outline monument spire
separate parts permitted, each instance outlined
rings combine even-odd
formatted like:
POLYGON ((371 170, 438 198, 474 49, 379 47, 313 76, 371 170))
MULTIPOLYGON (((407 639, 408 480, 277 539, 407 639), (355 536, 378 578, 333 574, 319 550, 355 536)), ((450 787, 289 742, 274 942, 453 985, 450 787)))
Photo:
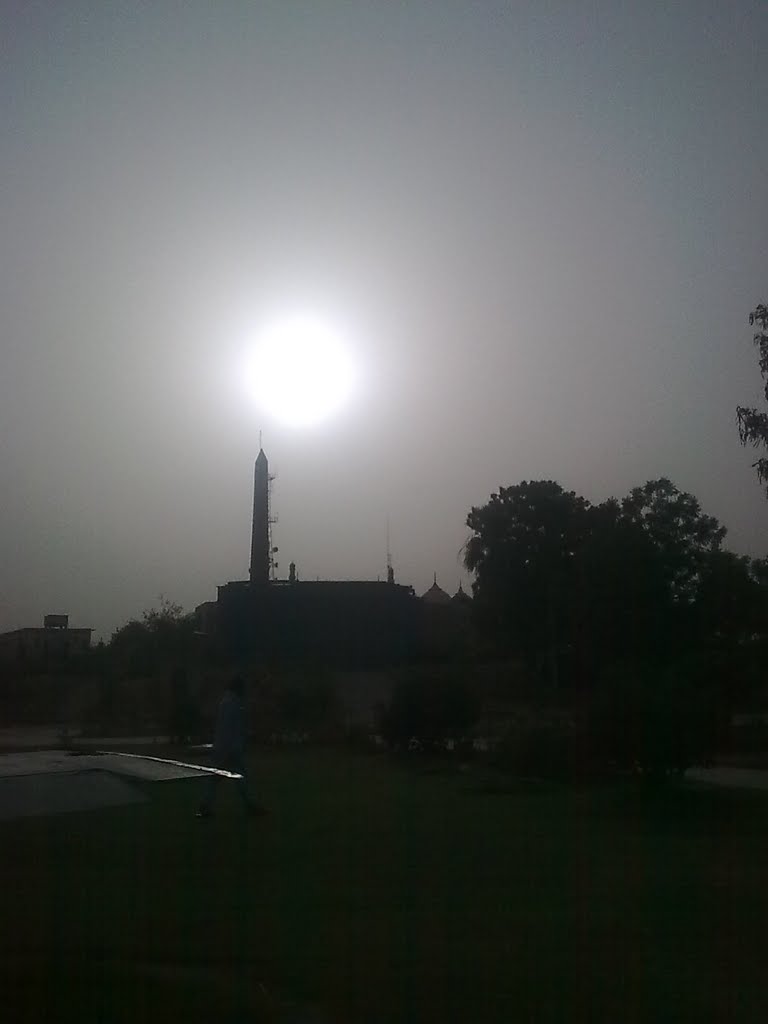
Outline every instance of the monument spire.
POLYGON ((261 446, 261 433, 260 436, 260 446, 254 469, 254 482, 250 568, 249 574, 251 584, 267 583, 269 580, 270 564, 269 517, 269 477, 268 460, 261 446))

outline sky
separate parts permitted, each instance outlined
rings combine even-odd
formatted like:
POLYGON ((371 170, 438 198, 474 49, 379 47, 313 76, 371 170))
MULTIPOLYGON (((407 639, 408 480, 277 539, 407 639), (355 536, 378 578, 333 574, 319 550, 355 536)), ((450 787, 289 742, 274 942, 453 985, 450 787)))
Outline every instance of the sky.
POLYGON ((423 592, 434 577, 451 593, 461 580, 466 513, 500 487, 528 479, 552 479, 596 502, 665 475, 728 526, 727 546, 744 554, 765 555, 768 505, 736 433, 735 406, 763 401, 747 313, 767 298, 768 6, 763 1, 467 0, 262 0, 0 1, 0 630, 39 624, 45 612, 61 612, 103 637, 165 596, 189 609, 216 596, 216 585, 247 576, 253 465, 261 437, 273 471, 274 538, 282 576, 294 560, 303 579, 385 578, 387 516, 396 578, 423 592), (266 323, 307 310, 336 326, 356 363, 358 383, 336 416, 299 430, 264 413, 245 385, 244 361, 266 323))

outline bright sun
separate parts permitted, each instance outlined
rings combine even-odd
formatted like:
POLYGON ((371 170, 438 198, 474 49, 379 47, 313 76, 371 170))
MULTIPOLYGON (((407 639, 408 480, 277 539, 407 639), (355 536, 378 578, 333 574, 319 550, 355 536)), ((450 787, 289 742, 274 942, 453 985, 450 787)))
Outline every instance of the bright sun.
POLYGON ((307 316, 294 316, 270 324, 259 336, 251 356, 248 371, 248 387, 260 409, 284 424, 293 427, 306 427, 315 425, 335 414, 352 394, 356 374, 350 355, 338 332, 322 320, 307 316))

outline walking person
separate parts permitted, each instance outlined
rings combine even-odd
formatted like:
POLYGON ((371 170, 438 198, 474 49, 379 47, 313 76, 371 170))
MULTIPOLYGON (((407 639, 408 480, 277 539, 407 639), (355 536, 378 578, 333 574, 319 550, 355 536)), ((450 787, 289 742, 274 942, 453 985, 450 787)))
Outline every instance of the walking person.
MULTIPOLYGON (((241 676, 235 676, 229 683, 218 706, 212 751, 214 766, 235 775, 234 781, 245 812, 254 816, 266 814, 266 810, 249 796, 245 755, 246 737, 245 710, 243 704, 244 682, 241 676)), ((203 818, 212 816, 215 796, 223 776, 213 772, 208 777, 197 816, 203 818)))

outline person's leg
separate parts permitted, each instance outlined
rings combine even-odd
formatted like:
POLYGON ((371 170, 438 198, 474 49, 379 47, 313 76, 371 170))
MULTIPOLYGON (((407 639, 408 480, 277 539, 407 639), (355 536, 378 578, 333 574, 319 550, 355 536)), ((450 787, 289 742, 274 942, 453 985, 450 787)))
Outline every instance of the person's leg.
POLYGON ((221 777, 215 772, 209 772, 206 777, 203 789, 203 793, 198 814, 201 816, 210 816, 213 812, 213 805, 217 790, 219 781, 221 777))
POLYGON ((241 776, 234 780, 236 787, 239 796, 243 807, 246 812, 253 815, 262 815, 266 813, 265 809, 256 801, 251 796, 248 781, 247 767, 245 757, 241 755, 233 759, 232 765, 229 770, 241 776))
POLYGON ((247 771, 244 756, 240 755, 232 758, 227 769, 239 776, 234 781, 238 795, 243 805, 247 808, 250 802, 248 788, 247 771))

